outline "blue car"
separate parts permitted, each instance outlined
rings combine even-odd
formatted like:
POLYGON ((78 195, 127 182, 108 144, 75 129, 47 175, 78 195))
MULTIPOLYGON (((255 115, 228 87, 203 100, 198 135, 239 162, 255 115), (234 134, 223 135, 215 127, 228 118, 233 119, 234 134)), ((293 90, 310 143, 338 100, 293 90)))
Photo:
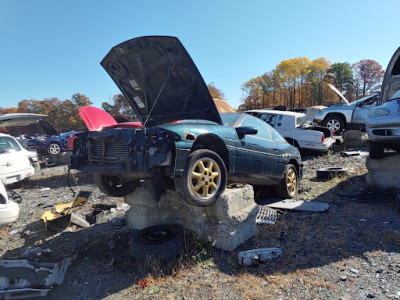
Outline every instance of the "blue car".
POLYGON ((28 149, 36 149, 40 153, 44 154, 45 153, 52 155, 57 155, 62 152, 71 150, 67 146, 68 138, 72 135, 78 133, 77 131, 69 131, 61 134, 48 137, 39 137, 32 139, 28 141, 28 149))

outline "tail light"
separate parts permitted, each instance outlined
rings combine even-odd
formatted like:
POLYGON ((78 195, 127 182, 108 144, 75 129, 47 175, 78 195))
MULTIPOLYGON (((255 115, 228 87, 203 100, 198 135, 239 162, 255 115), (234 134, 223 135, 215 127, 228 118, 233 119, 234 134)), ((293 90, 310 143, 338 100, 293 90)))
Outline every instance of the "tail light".
POLYGON ((73 150, 74 141, 77 137, 76 135, 72 135, 68 138, 67 145, 68 149, 73 150))
POLYGON ((322 134, 321 141, 321 143, 323 143, 325 138, 324 134, 322 134))
POLYGON ((330 136, 334 137, 335 133, 334 135, 334 131, 335 130, 331 129, 332 135, 330 136))

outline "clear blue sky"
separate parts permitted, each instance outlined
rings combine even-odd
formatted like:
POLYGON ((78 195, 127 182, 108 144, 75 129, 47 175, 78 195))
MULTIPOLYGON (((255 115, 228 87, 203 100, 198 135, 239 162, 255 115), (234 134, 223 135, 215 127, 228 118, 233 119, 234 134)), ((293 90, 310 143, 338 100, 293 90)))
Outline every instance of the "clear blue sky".
POLYGON ((146 35, 171 35, 179 38, 190 54, 207 83, 214 82, 216 87, 224 92, 229 103, 234 107, 238 106, 243 95, 240 87, 246 81, 273 69, 281 60, 304 56, 312 60, 322 56, 333 62, 357 62, 362 59, 375 59, 385 68, 394 51, 400 46, 400 27, 399 22, 400 0, 328 1, 266 1, 203 0, 199 1, 179 0, 128 1, 42 0, 0 0, 0 107, 17 106, 18 101, 25 99, 40 99, 56 97, 61 100, 70 99, 73 94, 78 92, 86 95, 99 107, 103 101, 111 101, 113 95, 120 92, 99 64, 101 60, 114 45, 135 37, 146 35))

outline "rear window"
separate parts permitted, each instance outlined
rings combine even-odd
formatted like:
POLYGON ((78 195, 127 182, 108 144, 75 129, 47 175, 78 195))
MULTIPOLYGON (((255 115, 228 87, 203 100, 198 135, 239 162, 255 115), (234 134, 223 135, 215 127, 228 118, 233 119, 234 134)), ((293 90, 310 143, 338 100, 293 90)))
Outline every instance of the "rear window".
POLYGON ((16 152, 21 150, 21 148, 18 144, 13 138, 9 137, 0 137, 0 154, 5 153, 12 152, 16 152))

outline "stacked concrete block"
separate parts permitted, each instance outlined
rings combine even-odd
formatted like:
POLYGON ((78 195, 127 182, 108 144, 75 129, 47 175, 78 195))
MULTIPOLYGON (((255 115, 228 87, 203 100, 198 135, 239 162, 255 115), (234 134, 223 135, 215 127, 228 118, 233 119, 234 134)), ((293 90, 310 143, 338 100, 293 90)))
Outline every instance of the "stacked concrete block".
POLYGON ((147 188, 139 187, 132 193, 125 197, 125 202, 132 207, 126 213, 126 222, 128 227, 132 229, 142 229, 149 226, 160 224, 179 224, 185 228, 193 231, 201 240, 210 241, 217 248, 230 251, 250 238, 253 237, 257 229, 255 220, 259 209, 254 200, 254 193, 250 184, 240 188, 227 188, 224 192, 213 205, 206 207, 199 207, 189 204, 175 191, 167 190, 158 202, 154 200, 147 188))

